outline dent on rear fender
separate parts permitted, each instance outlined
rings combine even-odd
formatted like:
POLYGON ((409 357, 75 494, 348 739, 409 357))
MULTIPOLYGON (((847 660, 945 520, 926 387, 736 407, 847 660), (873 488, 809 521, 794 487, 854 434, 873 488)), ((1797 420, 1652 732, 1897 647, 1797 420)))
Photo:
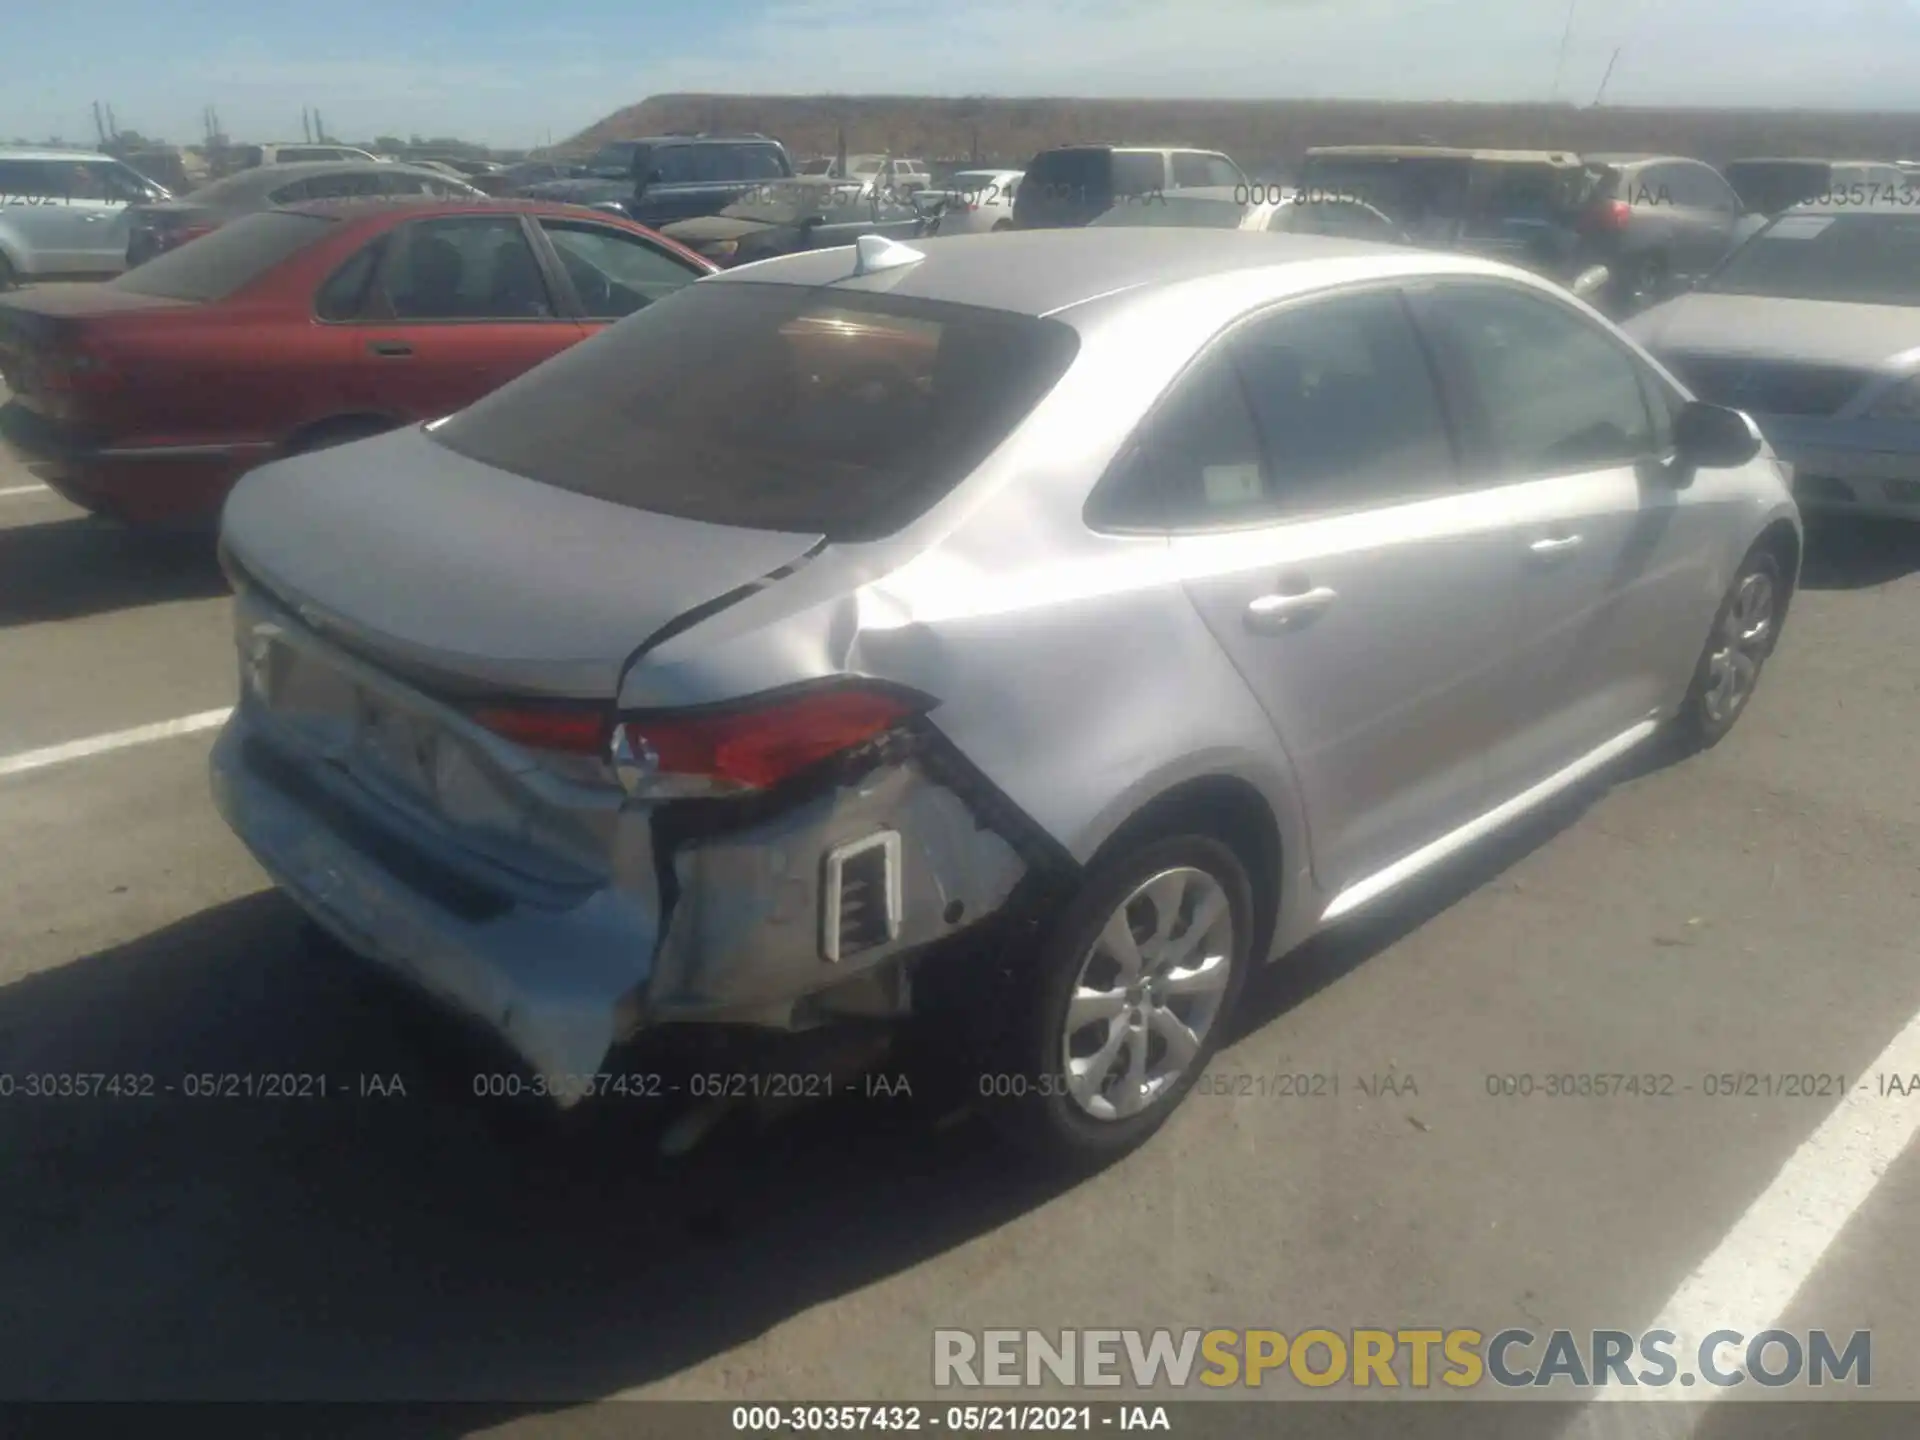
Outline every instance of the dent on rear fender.
POLYGON ((755 827, 681 846, 671 860, 680 890, 656 959, 646 1005, 650 1019, 727 1018, 727 1012, 762 1011, 849 982, 992 914, 1002 906, 1028 868, 1005 838, 983 824, 960 797, 910 760, 891 764, 755 827), (833 962, 823 958, 822 912, 827 854, 837 847, 889 829, 901 839, 901 913, 896 939, 833 962))

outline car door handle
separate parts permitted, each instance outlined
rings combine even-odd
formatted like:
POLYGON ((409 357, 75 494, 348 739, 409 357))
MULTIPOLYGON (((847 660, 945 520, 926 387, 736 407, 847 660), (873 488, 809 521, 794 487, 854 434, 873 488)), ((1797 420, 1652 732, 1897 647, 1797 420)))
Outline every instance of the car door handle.
POLYGON ((367 349, 372 354, 385 357, 407 357, 414 354, 413 346, 403 341, 384 341, 376 340, 368 343, 367 349))
POLYGON ((1258 633, 1272 633, 1293 627, 1319 615, 1337 598, 1336 591, 1326 587, 1316 587, 1299 593, 1262 595, 1249 603, 1245 615, 1245 622, 1248 628, 1258 633))
POLYGON ((1536 540, 1529 545, 1529 553, 1536 561, 1547 563, 1568 557, 1582 545, 1582 537, 1577 535, 1536 540))

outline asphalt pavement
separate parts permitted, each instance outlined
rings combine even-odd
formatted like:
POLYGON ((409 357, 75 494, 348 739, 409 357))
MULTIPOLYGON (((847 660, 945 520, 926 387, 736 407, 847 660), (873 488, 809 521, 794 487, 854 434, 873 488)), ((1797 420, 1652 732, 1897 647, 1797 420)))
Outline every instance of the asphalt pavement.
POLYGON ((416 1026, 347 968, 303 946, 293 913, 217 818, 206 793, 210 728, 150 739, 141 728, 218 711, 235 693, 225 589, 206 548, 141 540, 89 520, 0 462, 0 1074, 149 1074, 170 1095, 0 1100, 0 1398, 473 1399, 500 1425, 603 1397, 782 1399, 928 1396, 934 1328, 1306 1327, 1643 1328, 1670 1314, 1874 1334, 1875 1394, 1920 1400, 1920 1301, 1914 1294, 1920 1096, 1880 1095, 1875 1065, 1920 1056, 1920 772, 1913 743, 1920 698, 1920 535, 1889 530, 1822 538, 1756 702, 1726 744, 1676 765, 1633 764, 1451 872, 1262 975, 1214 1075, 1149 1147, 1097 1177, 1066 1186, 1015 1167, 971 1119, 916 1097, 845 1097, 669 1165, 639 1136, 570 1149, 520 1141, 440 1082, 416 1026), (185 1076, 327 1075, 326 1099, 187 1097, 185 1076), (1545 1077, 1571 1072, 1674 1077, 1667 1095, 1548 1097, 1545 1077), (1709 1075, 1845 1076, 1821 1095, 1709 1094, 1709 1075), (1532 1096, 1489 1094, 1502 1077, 1534 1077, 1532 1096), (1338 1076, 1294 1096, 1273 1076, 1338 1076))

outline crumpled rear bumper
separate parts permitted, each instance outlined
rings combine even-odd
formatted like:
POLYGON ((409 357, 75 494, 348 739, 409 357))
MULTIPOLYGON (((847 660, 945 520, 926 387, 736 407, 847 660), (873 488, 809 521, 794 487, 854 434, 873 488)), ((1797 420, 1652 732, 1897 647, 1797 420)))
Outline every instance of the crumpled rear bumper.
POLYGON ((980 821, 959 794, 911 758, 889 762, 753 822, 670 842, 664 867, 654 863, 654 816, 639 806, 622 813, 624 861, 605 884, 581 896, 540 900, 487 884, 474 859, 396 812, 386 813, 320 762, 285 752, 243 700, 213 749, 211 782, 220 812, 282 889, 333 937, 492 1034, 546 1082, 545 1091, 565 1106, 585 1094, 612 1049, 650 1027, 676 1021, 800 1029, 835 1019, 898 1013, 909 1001, 900 962, 1000 910, 1027 868, 1012 844, 980 821), (896 835, 887 924, 829 959, 827 909, 841 904, 829 858, 884 834, 896 835))

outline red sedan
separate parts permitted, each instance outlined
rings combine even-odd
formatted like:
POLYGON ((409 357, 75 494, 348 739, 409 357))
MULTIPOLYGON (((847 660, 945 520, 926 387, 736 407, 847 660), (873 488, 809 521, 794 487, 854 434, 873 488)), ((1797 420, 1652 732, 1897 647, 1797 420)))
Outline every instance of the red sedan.
POLYGON ((46 287, 8 295, 0 303, 0 373, 13 397, 0 411, 0 435, 60 494, 90 511, 142 526, 197 526, 216 520, 225 494, 244 472, 262 462, 450 414, 579 340, 716 268, 694 253, 617 215, 549 202, 479 199, 441 203, 377 201, 299 205, 248 215, 101 285, 46 287))

